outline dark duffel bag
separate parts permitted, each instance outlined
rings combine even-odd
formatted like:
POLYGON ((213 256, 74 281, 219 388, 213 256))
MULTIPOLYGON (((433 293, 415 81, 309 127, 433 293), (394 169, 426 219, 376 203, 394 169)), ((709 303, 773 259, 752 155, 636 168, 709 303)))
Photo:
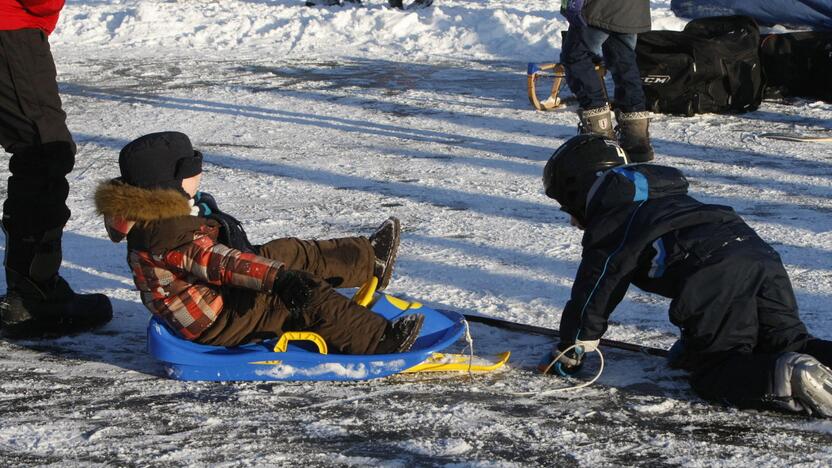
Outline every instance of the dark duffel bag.
POLYGON ((760 53, 766 80, 765 96, 769 98, 786 97, 801 97, 832 102, 832 32, 798 32, 794 33, 768 35, 761 40, 760 53))
POLYGON ((762 100, 763 78, 758 49, 760 43, 758 26, 752 18, 745 16, 725 16, 696 19, 688 23, 683 31, 651 31, 639 35, 636 50, 638 64, 649 110, 659 113, 690 115, 698 113, 737 113, 755 110, 762 100))

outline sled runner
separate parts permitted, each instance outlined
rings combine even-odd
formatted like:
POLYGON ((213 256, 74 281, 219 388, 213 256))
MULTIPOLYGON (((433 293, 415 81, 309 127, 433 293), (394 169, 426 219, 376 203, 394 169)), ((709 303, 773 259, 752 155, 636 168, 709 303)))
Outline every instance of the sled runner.
POLYGON ((760 137, 793 142, 814 142, 827 143, 832 142, 832 135, 805 134, 793 133, 760 133, 758 136, 760 137))
POLYGON ((182 339, 174 335, 162 322, 155 318, 150 321, 148 329, 148 352, 161 362, 168 376, 180 380, 225 381, 329 381, 368 380, 405 372, 489 372, 504 366, 511 353, 501 353, 497 362, 482 364, 480 359, 470 362, 467 355, 438 353, 457 341, 465 332, 466 324, 463 316, 455 312, 434 310, 415 302, 409 302, 386 294, 375 294, 375 280, 362 288, 353 299, 356 303, 366 306, 389 320, 417 311, 425 316, 420 335, 409 352, 396 354, 353 355, 329 354, 325 341, 314 332, 286 332, 280 338, 234 347, 226 347, 203 345, 182 339))
MULTIPOLYGON (((559 97, 559 93, 565 79, 565 74, 564 65, 557 63, 528 63, 527 72, 527 82, 528 96, 531 103, 536 110, 547 111, 558 109, 564 105, 563 100, 559 97), (538 80, 542 77, 553 77, 553 83, 549 96, 541 101, 536 88, 538 80)), ((600 65, 596 65, 595 68, 602 83, 603 83, 606 70, 600 65)), ((606 89, 604 86, 604 92, 606 97, 606 89)))

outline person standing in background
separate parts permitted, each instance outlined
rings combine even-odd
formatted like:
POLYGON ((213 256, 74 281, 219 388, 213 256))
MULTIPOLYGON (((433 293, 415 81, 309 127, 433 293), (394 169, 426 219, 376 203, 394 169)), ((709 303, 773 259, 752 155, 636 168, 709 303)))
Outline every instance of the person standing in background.
POLYGON ((635 48, 638 34, 651 30, 650 0, 562 0, 561 11, 570 25, 563 41, 560 62, 564 65, 567 83, 579 103, 579 133, 592 133, 615 139, 611 117, 611 112, 603 82, 596 73, 595 66, 602 56, 604 64, 611 72, 615 86, 614 98, 618 141, 634 162, 645 162, 653 159, 653 149, 649 140, 649 125, 650 113, 646 111, 646 102, 636 61, 635 48))
POLYGON ((112 309, 109 299, 101 294, 76 294, 59 274, 62 257, 61 240, 64 227, 71 214, 66 204, 69 188, 66 176, 74 166, 76 147, 66 123, 56 80, 56 70, 47 37, 55 28, 65 0, 0 0, 0 145, 11 155, 6 199, 3 205, 2 225, 6 241, 4 263, 8 293, 0 299, 0 332, 10 337, 29 337, 61 335, 88 330, 107 323, 112 317, 112 309))

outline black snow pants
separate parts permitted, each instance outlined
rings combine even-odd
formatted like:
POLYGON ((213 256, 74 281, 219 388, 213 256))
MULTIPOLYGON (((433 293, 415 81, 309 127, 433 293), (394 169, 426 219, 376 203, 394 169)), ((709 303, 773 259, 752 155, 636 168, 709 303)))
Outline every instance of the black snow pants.
POLYGON ((6 233, 5 267, 38 280, 46 279, 56 274, 60 265, 60 239, 62 230, 70 215, 66 202, 69 188, 66 176, 73 168, 76 147, 65 122, 66 118, 58 92, 55 66, 46 34, 37 28, 0 32, 0 144, 7 152, 12 154, 9 165, 11 175, 3 208, 3 227, 6 233))
POLYGON ((755 235, 716 251, 701 263, 691 275, 686 278, 679 296, 672 301, 670 312, 671 320, 681 328, 688 362, 692 363, 691 386, 704 399, 727 402, 743 408, 764 408, 769 396, 773 393, 775 363, 782 352, 798 352, 810 354, 827 366, 832 365, 832 342, 813 338, 799 317, 797 304, 789 278, 777 253, 767 244, 755 235))

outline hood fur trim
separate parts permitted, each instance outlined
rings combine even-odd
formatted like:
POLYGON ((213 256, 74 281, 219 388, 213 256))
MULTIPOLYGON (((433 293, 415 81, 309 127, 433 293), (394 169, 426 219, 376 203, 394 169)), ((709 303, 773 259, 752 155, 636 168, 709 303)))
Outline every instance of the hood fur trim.
POLYGON ((179 191, 172 189, 145 189, 129 185, 114 179, 100 183, 95 192, 95 205, 98 213, 108 218, 119 218, 140 223, 191 215, 191 207, 188 199, 179 191))

